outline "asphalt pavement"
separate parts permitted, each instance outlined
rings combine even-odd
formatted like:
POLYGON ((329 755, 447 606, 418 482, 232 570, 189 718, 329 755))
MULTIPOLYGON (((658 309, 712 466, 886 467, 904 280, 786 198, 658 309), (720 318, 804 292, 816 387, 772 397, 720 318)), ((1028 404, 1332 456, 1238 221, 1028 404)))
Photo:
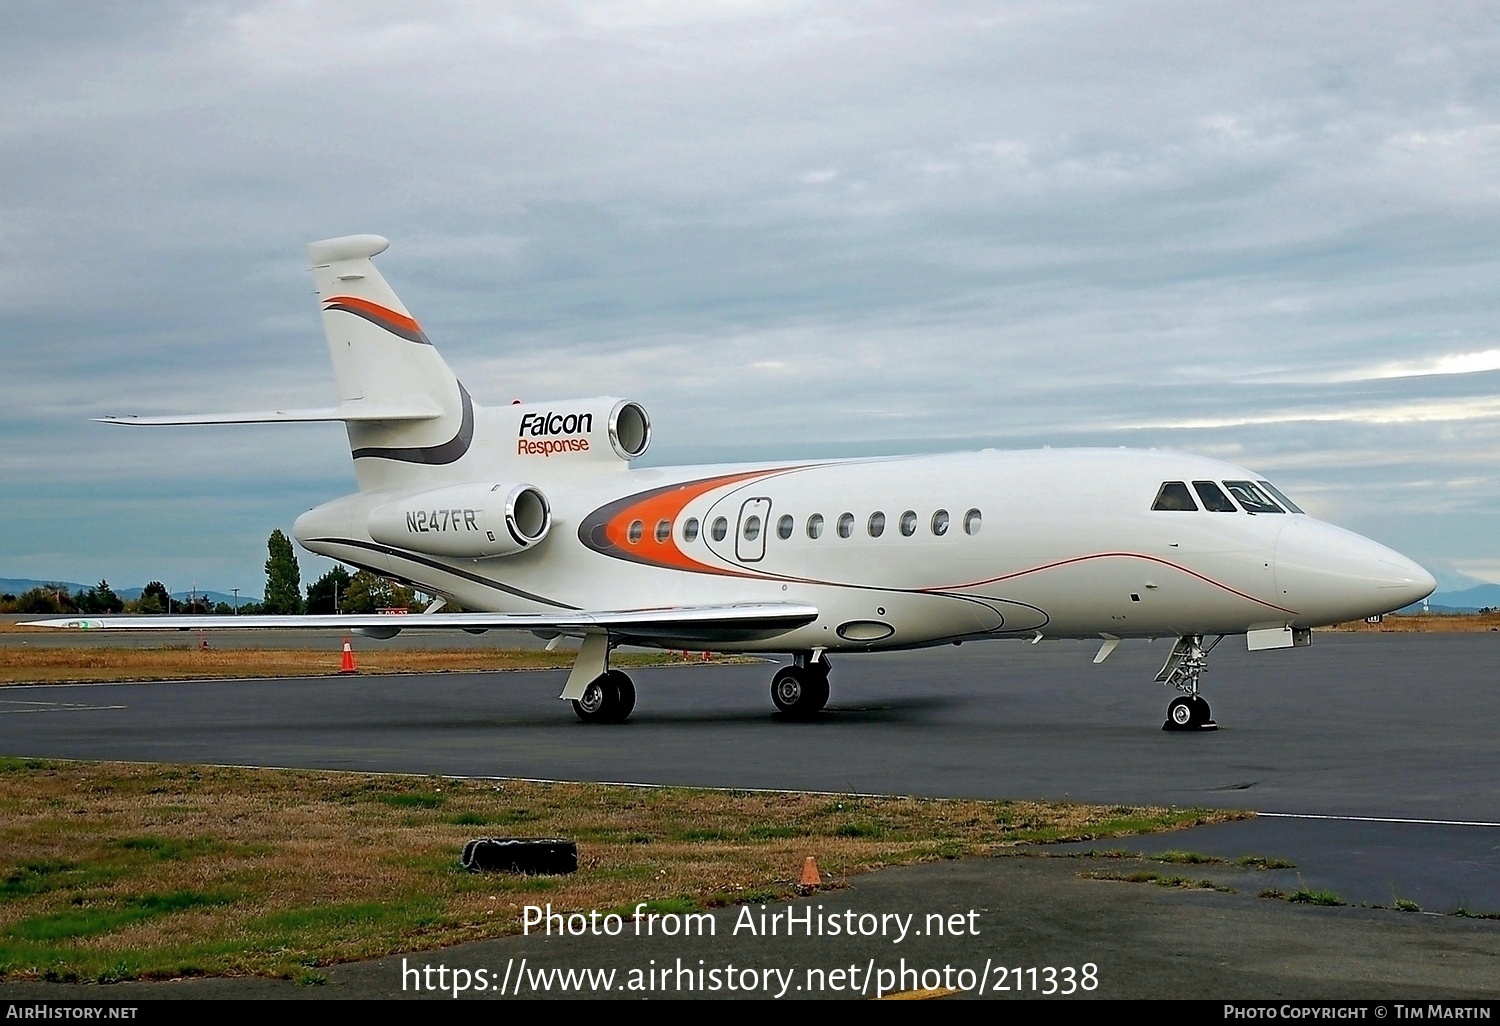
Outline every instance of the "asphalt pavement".
MULTIPOLYGON (((1329 889, 1357 907, 1411 902, 1430 912, 1500 912, 1500 747, 1493 744, 1500 699, 1495 683, 1500 634, 1317 634, 1312 649, 1250 653, 1228 641, 1214 652, 1203 685, 1222 730, 1185 736, 1159 730, 1169 694, 1151 682, 1167 644, 1124 643, 1103 666, 1092 665, 1093 644, 1001 642, 835 660, 830 708, 813 723, 785 722, 769 704, 769 664, 662 667, 632 671, 640 697, 629 724, 583 726, 557 698, 565 673, 530 672, 4 688, 0 693, 0 754, 299 767, 761 788, 1245 808, 1264 814, 1252 821, 1142 839, 1141 851, 1183 848, 1232 857, 1251 853, 1290 860, 1297 868, 1235 888, 1238 894, 1171 892, 1147 885, 1079 881, 1076 869, 1017 870, 1015 860, 909 870, 962 898, 977 887, 1033 887, 1028 917, 1056 912, 1054 937, 1083 936, 1063 912, 1066 894, 1113 895, 1148 919, 1165 916, 1215 952, 1221 973, 1173 975, 1172 944, 1144 962, 1126 933, 1094 959, 1156 978, 1178 996, 1378 994, 1422 978, 1445 994, 1500 993, 1500 922, 1362 908, 1304 909, 1252 896, 1266 887, 1329 889), (1328 941, 1317 933, 1346 930, 1371 939, 1339 941, 1348 963, 1326 979, 1362 978, 1375 989, 1321 983, 1270 954, 1328 941), (1403 976, 1422 950, 1466 951, 1447 975, 1403 976), (1224 931, 1264 947, 1254 960, 1224 931)), ((593 955, 629 960, 622 948, 595 945, 593 955)), ((885 873, 853 882, 850 900, 885 873)))

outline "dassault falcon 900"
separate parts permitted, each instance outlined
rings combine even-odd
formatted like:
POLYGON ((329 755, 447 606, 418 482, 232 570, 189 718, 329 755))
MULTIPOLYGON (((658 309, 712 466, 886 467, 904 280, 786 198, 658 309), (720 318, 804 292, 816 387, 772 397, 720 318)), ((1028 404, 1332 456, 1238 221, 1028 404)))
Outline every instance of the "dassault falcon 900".
POLYGON ((830 653, 903 649, 994 638, 1097 638, 1101 663, 1123 638, 1175 638, 1158 681, 1183 693, 1168 706, 1167 729, 1211 729, 1214 725, 1198 686, 1209 652, 1224 636, 1245 635, 1251 650, 1307 646, 1312 628, 1389 612, 1428 596, 1436 582, 1422 567, 1384 546, 1308 516, 1269 481, 1239 466, 1179 453, 1117 449, 1015 451, 743 465, 632 468, 651 442, 651 421, 640 403, 611 396, 484 408, 474 401, 372 263, 388 240, 363 234, 308 246, 340 400, 330 409, 105 420, 140 425, 337 421, 346 424, 359 490, 300 515, 293 533, 304 548, 438 595, 427 613, 404 617, 345 615, 61 619, 49 626, 95 629, 341 627, 377 637, 423 629, 519 630, 582 640, 562 695, 586 722, 622 722, 636 700, 631 678, 608 664, 617 644, 789 654, 770 684, 774 705, 793 718, 815 715, 829 700, 830 653), (443 613, 449 600, 471 611, 443 613))

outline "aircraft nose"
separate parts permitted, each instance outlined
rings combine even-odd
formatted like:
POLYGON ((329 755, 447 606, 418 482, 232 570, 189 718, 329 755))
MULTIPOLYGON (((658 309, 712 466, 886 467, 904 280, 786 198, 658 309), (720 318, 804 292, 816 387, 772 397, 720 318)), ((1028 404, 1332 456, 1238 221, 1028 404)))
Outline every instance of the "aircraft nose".
POLYGON ((1298 612, 1298 626, 1315 626, 1378 615, 1408 606, 1431 594, 1437 585, 1433 576, 1414 561, 1370 539, 1312 519, 1299 517, 1288 522, 1277 539, 1275 562, 1276 582, 1285 606, 1298 612))

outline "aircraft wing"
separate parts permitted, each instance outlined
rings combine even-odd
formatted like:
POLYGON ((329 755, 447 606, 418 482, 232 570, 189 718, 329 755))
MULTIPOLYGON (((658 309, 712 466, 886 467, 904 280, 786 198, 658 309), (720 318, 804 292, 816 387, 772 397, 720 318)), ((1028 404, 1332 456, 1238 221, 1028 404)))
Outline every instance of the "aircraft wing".
POLYGON ((820 613, 815 606, 797 603, 752 603, 620 610, 511 614, 478 612, 395 615, 385 614, 154 616, 69 617, 28 622, 19 625, 78 630, 165 631, 248 629, 341 629, 388 637, 405 630, 461 630, 477 633, 489 630, 524 631, 561 634, 609 634, 619 640, 638 640, 646 643, 751 641, 772 638, 814 621, 820 613))
POLYGON ((193 414, 158 416, 110 416, 94 418, 95 422, 133 426, 165 426, 226 425, 264 423, 399 421, 433 420, 442 416, 443 410, 430 400, 418 399, 396 404, 378 404, 351 400, 338 407, 327 408, 193 414))

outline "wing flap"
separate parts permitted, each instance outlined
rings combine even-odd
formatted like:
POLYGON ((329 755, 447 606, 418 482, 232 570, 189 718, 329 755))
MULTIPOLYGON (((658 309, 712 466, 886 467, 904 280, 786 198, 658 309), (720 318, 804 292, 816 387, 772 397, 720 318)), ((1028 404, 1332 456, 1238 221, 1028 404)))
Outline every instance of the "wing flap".
POLYGON ((625 641, 632 639, 656 643, 681 641, 710 642, 765 640, 813 622, 819 614, 817 607, 796 603, 747 603, 705 606, 662 607, 648 609, 511 614, 493 613, 438 613, 397 616, 386 614, 201 616, 71 617, 28 622, 20 626, 81 630, 157 631, 176 630, 317 629, 366 630, 384 633, 394 630, 545 631, 564 633, 607 633, 625 641))

